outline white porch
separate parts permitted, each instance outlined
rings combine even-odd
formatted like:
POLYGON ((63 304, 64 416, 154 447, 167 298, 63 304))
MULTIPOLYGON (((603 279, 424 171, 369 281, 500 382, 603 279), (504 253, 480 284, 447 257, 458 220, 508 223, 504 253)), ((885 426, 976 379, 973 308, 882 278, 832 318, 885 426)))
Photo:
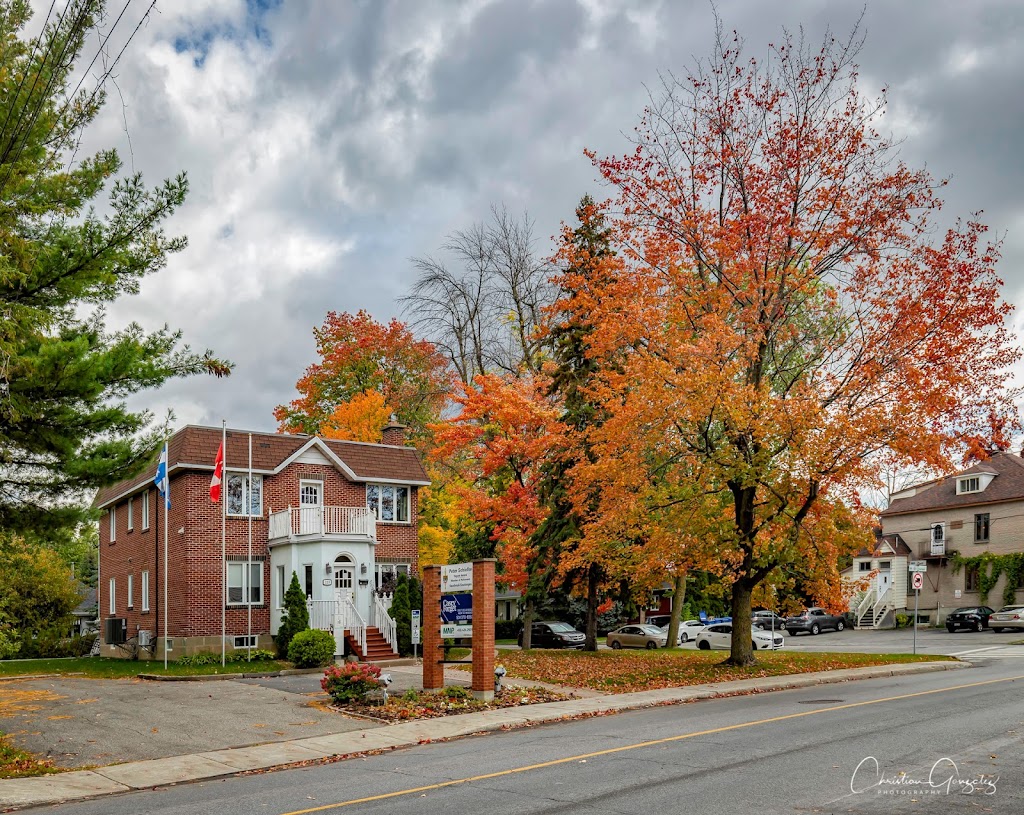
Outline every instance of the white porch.
POLYGON ((337 656, 344 654, 346 633, 361 658, 379 658, 397 654, 397 639, 394 622, 388 612, 390 601, 380 597, 374 592, 376 520, 372 512, 365 507, 326 506, 315 504, 270 513, 268 531, 272 581, 271 632, 277 633, 284 611, 284 595, 294 572, 305 592, 310 616, 310 627, 332 632, 335 636, 337 656))

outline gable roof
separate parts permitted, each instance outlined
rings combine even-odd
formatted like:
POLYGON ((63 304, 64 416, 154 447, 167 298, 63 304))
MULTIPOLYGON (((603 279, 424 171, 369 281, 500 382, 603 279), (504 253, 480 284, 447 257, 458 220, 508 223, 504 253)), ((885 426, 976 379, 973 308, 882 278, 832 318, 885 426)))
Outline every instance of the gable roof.
POLYGON ((854 555, 855 558, 881 558, 894 556, 899 557, 912 557, 913 553, 911 549, 898 533, 887 533, 876 538, 874 547, 870 549, 865 546, 854 555))
POLYGON ((989 459, 962 471, 924 484, 926 488, 904 498, 894 498, 887 509, 880 513, 881 517, 1019 500, 1024 500, 1024 459, 1017 455, 1009 453, 996 453, 989 459), (985 489, 980 492, 957 494, 956 489, 957 480, 968 475, 994 472, 995 476, 985 489))
MULTIPOLYGON (((252 432, 252 472, 268 475, 278 473, 308 450, 316 449, 348 478, 357 482, 378 481, 423 486, 430 483, 417 450, 411 447, 333 440, 302 434, 268 433, 252 432)), ((168 473, 171 478, 182 471, 204 471, 212 473, 222 433, 221 428, 189 425, 176 432, 168 441, 168 473)), ((93 507, 102 508, 121 498, 153 485, 156 468, 155 461, 135 478, 122 481, 100 490, 93 502, 93 507)), ((227 429, 225 469, 233 471, 248 469, 249 431, 227 429)))

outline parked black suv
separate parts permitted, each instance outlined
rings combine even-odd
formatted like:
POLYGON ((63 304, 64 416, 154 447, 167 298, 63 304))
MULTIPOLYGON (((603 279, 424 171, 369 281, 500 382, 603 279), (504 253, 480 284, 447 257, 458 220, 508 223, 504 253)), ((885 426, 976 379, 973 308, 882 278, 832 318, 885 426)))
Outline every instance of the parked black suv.
MULTIPOLYGON (((581 649, 585 646, 585 634, 576 630, 568 623, 557 621, 545 621, 534 623, 531 628, 531 648, 558 648, 581 649)), ((523 635, 521 632, 518 639, 519 647, 523 646, 523 635)))

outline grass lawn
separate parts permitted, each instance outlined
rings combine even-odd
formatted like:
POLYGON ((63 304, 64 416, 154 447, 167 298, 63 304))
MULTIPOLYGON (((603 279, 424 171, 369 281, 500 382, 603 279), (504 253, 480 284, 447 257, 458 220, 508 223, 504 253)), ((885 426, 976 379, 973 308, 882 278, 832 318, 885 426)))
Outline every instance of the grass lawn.
POLYGON ((566 686, 613 693, 721 682, 742 679, 891 664, 945 660, 953 658, 933 655, 776 652, 757 652, 755 665, 743 668, 722 665, 728 653, 673 649, 662 651, 610 651, 588 652, 551 650, 507 651, 501 653, 497 660, 507 671, 508 677, 543 681, 566 686))
POLYGON ((157 675, 179 676, 209 675, 230 673, 269 672, 293 667, 290 662, 276 660, 230 661, 224 668, 220 665, 185 666, 170 662, 165 672, 162 661, 140 661, 94 657, 63 659, 40 659, 0 661, 0 678, 39 674, 79 675, 88 678, 113 679, 135 677, 142 673, 157 675))

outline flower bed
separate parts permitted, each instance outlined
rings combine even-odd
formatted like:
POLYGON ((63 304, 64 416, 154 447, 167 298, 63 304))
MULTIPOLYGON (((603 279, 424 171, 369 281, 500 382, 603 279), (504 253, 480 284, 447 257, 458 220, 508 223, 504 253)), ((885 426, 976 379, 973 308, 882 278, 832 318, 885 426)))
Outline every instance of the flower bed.
POLYGON ((367 701, 353 701, 337 708, 342 711, 387 722, 397 722, 462 714, 494 709, 566 700, 575 697, 542 688, 505 688, 490 702, 474 699, 470 692, 460 686, 450 686, 439 692, 423 692, 412 690, 398 696, 390 695, 386 703, 375 703, 367 701))

